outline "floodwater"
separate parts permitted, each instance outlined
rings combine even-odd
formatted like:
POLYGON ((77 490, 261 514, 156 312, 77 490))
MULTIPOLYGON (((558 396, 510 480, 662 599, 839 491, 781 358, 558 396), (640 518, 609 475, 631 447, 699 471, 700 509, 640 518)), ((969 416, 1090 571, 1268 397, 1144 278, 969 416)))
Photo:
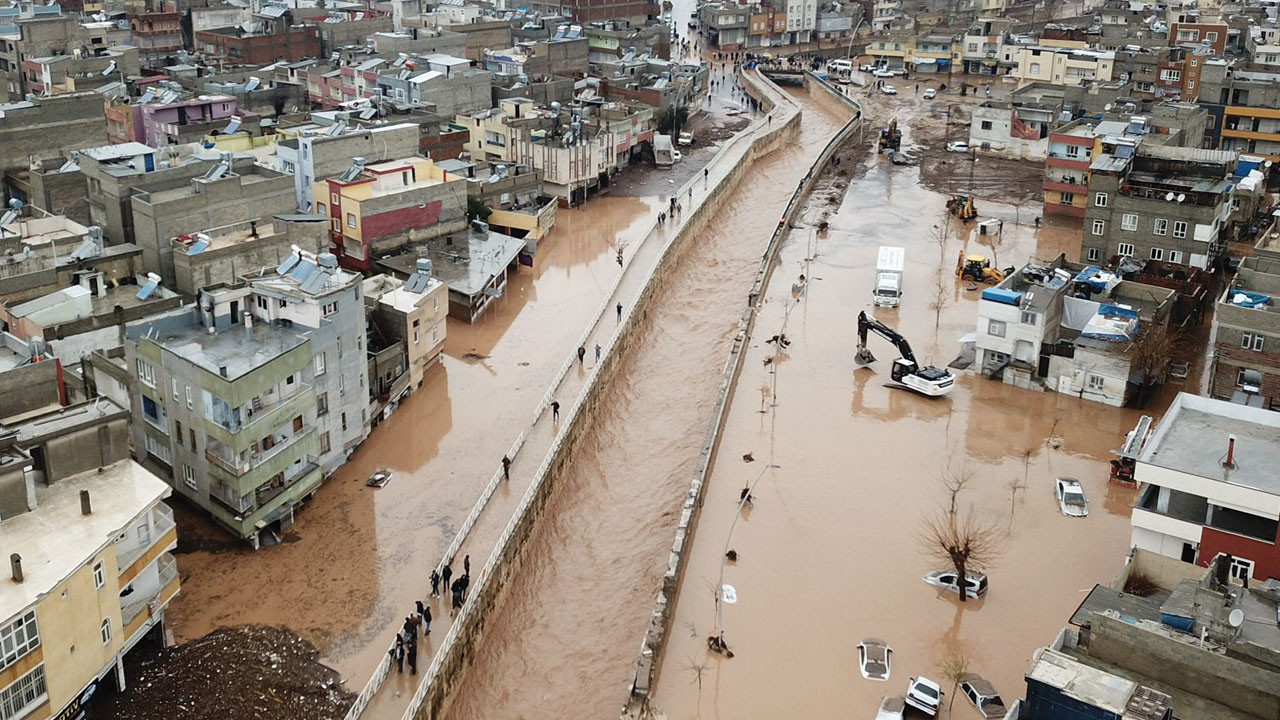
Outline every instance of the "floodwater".
POLYGON ((616 716, 625 697, 634 659, 665 563, 681 502, 699 451, 729 344, 770 231, 816 152, 845 120, 807 105, 798 141, 760 160, 683 257, 648 315, 649 325, 607 390, 597 421, 579 440, 566 475, 562 477, 524 553, 524 564, 487 620, 488 629, 444 716, 448 717, 595 718, 616 716))
MULTIPOLYGON (((778 333, 789 305, 786 334, 793 343, 776 363, 763 365, 773 346, 752 342, 706 496, 652 705, 670 718, 872 717, 883 695, 903 695, 909 678, 923 673, 953 692, 938 666, 947 656, 961 656, 1010 700, 1024 694, 1023 674, 1033 649, 1049 644, 1094 584, 1111 582, 1127 553, 1132 491, 1108 484, 1108 461, 1139 414, 1063 395, 1018 389, 959 370, 957 389, 948 397, 934 400, 885 386, 896 350, 874 334, 868 344, 879 360, 865 370, 854 365, 857 312, 864 309, 907 336, 921 361, 943 367, 959 354, 959 337, 976 329, 977 294, 954 277, 955 260, 966 235, 943 211, 945 198, 919 185, 916 167, 896 167, 872 155, 844 194, 839 210, 818 201, 805 210, 808 224, 830 209, 830 231, 821 237, 809 226, 793 230, 757 326, 758 339, 778 333), (947 566, 927 556, 919 527, 945 503, 944 478, 968 478, 958 506, 1000 529, 1001 557, 988 568, 990 591, 983 601, 964 603, 921 582, 926 571, 947 566), (724 582, 736 588, 737 603, 724 605, 723 632, 734 659, 708 653, 705 639, 716 632, 715 588, 740 493, 771 462, 780 466, 764 475, 728 543, 739 558, 724 567, 724 582), (904 305, 899 309, 874 309, 870 303, 877 246, 883 243, 907 248, 904 305), (867 637, 883 638, 894 648, 892 676, 886 684, 861 679, 856 644, 867 637), (1079 520, 1060 515, 1051 486, 1058 475, 1080 478, 1090 500, 1091 516, 1079 520), (776 405, 762 413, 760 387, 776 381, 776 405), (811 278, 807 294, 795 300, 789 285, 802 272, 811 278)), ((1079 230, 1056 226, 1037 229, 1026 222, 1040 211, 984 202, 979 213, 1007 219, 998 264, 1013 265, 1079 251, 1079 230)), ((970 245, 968 249, 992 256, 991 248, 970 245)))
MULTIPOLYGON (((556 228, 531 268, 521 267, 511 278, 506 292, 474 326, 450 321, 443 362, 428 372, 424 385, 378 428, 298 515, 283 544, 254 553, 237 545, 182 555, 183 590, 169 610, 169 621, 180 641, 202 636, 216 627, 252 623, 288 625, 320 648, 326 662, 340 671, 351 688, 359 691, 386 648, 381 636, 425 594, 428 575, 519 430, 525 426, 552 377, 618 272, 608 242, 614 236, 637 243, 651 225, 658 200, 632 197, 603 197, 592 200, 587 209, 559 210, 556 228), (368 475, 378 468, 390 468, 395 478, 386 488, 374 491, 363 486, 368 475)), ((226 539, 217 529, 193 528, 201 534, 226 539)))

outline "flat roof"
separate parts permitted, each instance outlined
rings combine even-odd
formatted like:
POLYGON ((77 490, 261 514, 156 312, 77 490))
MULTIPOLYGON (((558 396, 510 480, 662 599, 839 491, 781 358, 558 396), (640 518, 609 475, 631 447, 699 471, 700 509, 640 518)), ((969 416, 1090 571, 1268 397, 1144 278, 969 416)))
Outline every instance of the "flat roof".
POLYGON ((501 270, 514 261, 526 244, 524 240, 491 230, 486 235, 469 229, 465 234, 461 233, 449 236, 454 242, 449 246, 444 238, 436 238, 417 248, 417 254, 408 253, 381 259, 379 263, 408 275, 416 271, 416 260, 421 256, 433 261, 433 276, 447 284, 451 290, 470 296, 480 293, 501 270))
POLYGON ((1118 716, 1124 713, 1129 699, 1137 687, 1136 683, 1113 674, 1085 665, 1066 655, 1048 648, 1041 648, 1034 654, 1031 666, 1026 677, 1062 691, 1066 695, 1118 716))
POLYGON ((1247 487, 1271 494, 1280 495, 1280 474, 1276 470, 1280 465, 1280 413, 1184 393, 1179 393, 1137 458, 1139 462, 1205 478, 1247 487), (1235 452, 1236 467, 1227 473, 1221 463, 1228 449, 1228 436, 1236 437, 1235 452))
POLYGON ((28 609, 109 544, 141 514, 171 493, 170 486, 134 461, 125 459, 98 470, 88 471, 57 481, 52 486, 36 483, 37 509, 5 520, 0 526, 0 545, 8 553, 17 553, 22 559, 24 582, 17 583, 7 579, 0 583, 0 618, 8 619, 28 609), (89 490, 93 512, 88 516, 81 514, 79 490, 89 490))
MULTIPOLYGON (((223 328, 210 335, 203 324, 196 323, 189 307, 181 311, 188 317, 185 326, 159 329, 159 334, 150 339, 172 353, 204 369, 214 375, 220 375, 220 368, 226 367, 228 380, 232 381, 266 364, 307 341, 307 337, 299 332, 256 321, 248 331, 242 326, 223 328)), ((143 338, 147 333, 147 323, 140 323, 143 338)))
POLYGON ((144 154, 158 152, 155 148, 136 142, 128 142, 119 144, 87 148, 78 151, 83 155, 101 162, 130 158, 144 154))
POLYGON ((18 445, 25 447, 44 438, 57 436, 78 428, 96 424, 101 418, 116 414, 127 414, 127 410, 105 396, 64 407, 60 406, 0 425, 0 430, 15 432, 18 445))

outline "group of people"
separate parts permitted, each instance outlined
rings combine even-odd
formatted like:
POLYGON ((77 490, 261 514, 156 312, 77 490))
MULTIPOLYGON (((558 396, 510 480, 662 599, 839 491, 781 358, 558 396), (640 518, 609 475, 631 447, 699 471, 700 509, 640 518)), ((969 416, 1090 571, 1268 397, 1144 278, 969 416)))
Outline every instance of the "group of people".
POLYGON ((394 646, 388 651, 397 668, 397 672, 402 673, 407 659, 411 674, 417 674, 418 644, 420 636, 423 640, 430 635, 433 618, 430 604, 430 600, 439 596, 442 585, 451 595, 451 617, 456 615, 465 601, 470 582, 470 554, 464 556, 464 573, 454 579, 451 564, 446 563, 439 570, 433 569, 430 578, 430 595, 426 604, 421 600, 415 601, 415 609, 405 619, 401 630, 397 633, 394 646))

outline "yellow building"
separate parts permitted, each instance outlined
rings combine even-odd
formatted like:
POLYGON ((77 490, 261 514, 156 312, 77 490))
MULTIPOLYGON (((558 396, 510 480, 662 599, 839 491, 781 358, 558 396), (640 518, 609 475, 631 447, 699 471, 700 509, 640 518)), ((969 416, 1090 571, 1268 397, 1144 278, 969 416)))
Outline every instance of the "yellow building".
POLYGON ((46 484, 40 472, 33 472, 31 456, 14 446, 0 450, 0 481, 0 547, 9 555, 11 576, 0 583, 0 718, 7 720, 76 720, 85 716, 85 705, 100 683, 112 678, 117 687, 125 687, 123 656, 149 633, 162 633, 165 607, 179 590, 179 578, 171 551, 177 544, 172 511, 161 501, 171 493, 168 485, 132 460, 121 460, 98 469, 76 474, 46 484))
POLYGON ((510 162, 512 158, 511 130, 507 120, 531 117, 536 113, 534 100, 516 97, 501 100, 498 108, 486 110, 470 114, 458 114, 453 123, 468 130, 470 138, 464 147, 474 161, 493 161, 510 162))
POLYGON ((1010 75, 1018 80, 1021 86, 1036 82, 1058 85, 1078 86, 1083 81, 1109 81, 1113 78, 1114 66, 1114 53, 1088 50, 1073 46, 1080 44, 1073 41, 1047 41, 1043 44, 1031 46, 1013 46, 1009 59, 1014 65, 1010 75), (1061 47, 1057 45, 1073 45, 1070 47, 1061 47))

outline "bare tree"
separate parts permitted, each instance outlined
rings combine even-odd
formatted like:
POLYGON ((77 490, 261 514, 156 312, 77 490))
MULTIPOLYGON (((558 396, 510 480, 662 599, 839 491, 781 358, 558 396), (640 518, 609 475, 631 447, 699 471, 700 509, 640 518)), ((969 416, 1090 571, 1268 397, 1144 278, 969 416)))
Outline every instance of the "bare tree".
POLYGON ((957 692, 958 685, 962 682, 969 673, 969 659, 963 649, 958 646, 951 646, 937 665, 938 672, 945 682, 949 681, 952 687, 950 700, 948 706, 948 714, 952 710, 957 692))
POLYGON ((923 519, 919 535, 922 550, 935 560, 950 563, 955 570, 960 588, 959 596, 962 603, 967 600, 964 585, 968 570, 983 570, 1000 557, 1004 548, 1004 533, 994 524, 980 518, 970 509, 961 510, 958 499, 971 477, 967 472, 957 474, 948 474, 944 479, 944 486, 948 493, 947 503, 936 513, 923 519))
POLYGON ((615 260, 621 268, 624 264, 624 253, 629 245, 628 242, 616 236, 608 241, 609 246, 615 253, 615 260))
POLYGON ((1171 328, 1164 324, 1153 322, 1145 324, 1130 347, 1131 358, 1130 375, 1137 374, 1143 377, 1138 389, 1137 407, 1144 407, 1153 389, 1163 384, 1167 372, 1172 359, 1185 345, 1186 335, 1182 328, 1171 328))
POLYGON ((935 341, 939 331, 941 313, 946 305, 948 293, 947 283, 945 282, 943 273, 940 269, 936 275, 936 280, 934 290, 934 295, 929 304, 929 309, 933 311, 935 315, 935 341))
POLYGON ((766 380, 761 385, 759 389, 761 396, 761 404, 759 412, 762 414, 766 412, 766 402, 771 393, 771 384, 766 380))
POLYGON ((1029 465, 1030 459, 1034 450, 1029 448, 1023 452, 1024 472, 1021 478, 1015 476, 1011 478, 1007 486, 1010 490, 1011 502, 1009 522, 1010 529, 1012 527, 1015 510, 1018 491, 1026 489, 1029 472, 1029 465))

